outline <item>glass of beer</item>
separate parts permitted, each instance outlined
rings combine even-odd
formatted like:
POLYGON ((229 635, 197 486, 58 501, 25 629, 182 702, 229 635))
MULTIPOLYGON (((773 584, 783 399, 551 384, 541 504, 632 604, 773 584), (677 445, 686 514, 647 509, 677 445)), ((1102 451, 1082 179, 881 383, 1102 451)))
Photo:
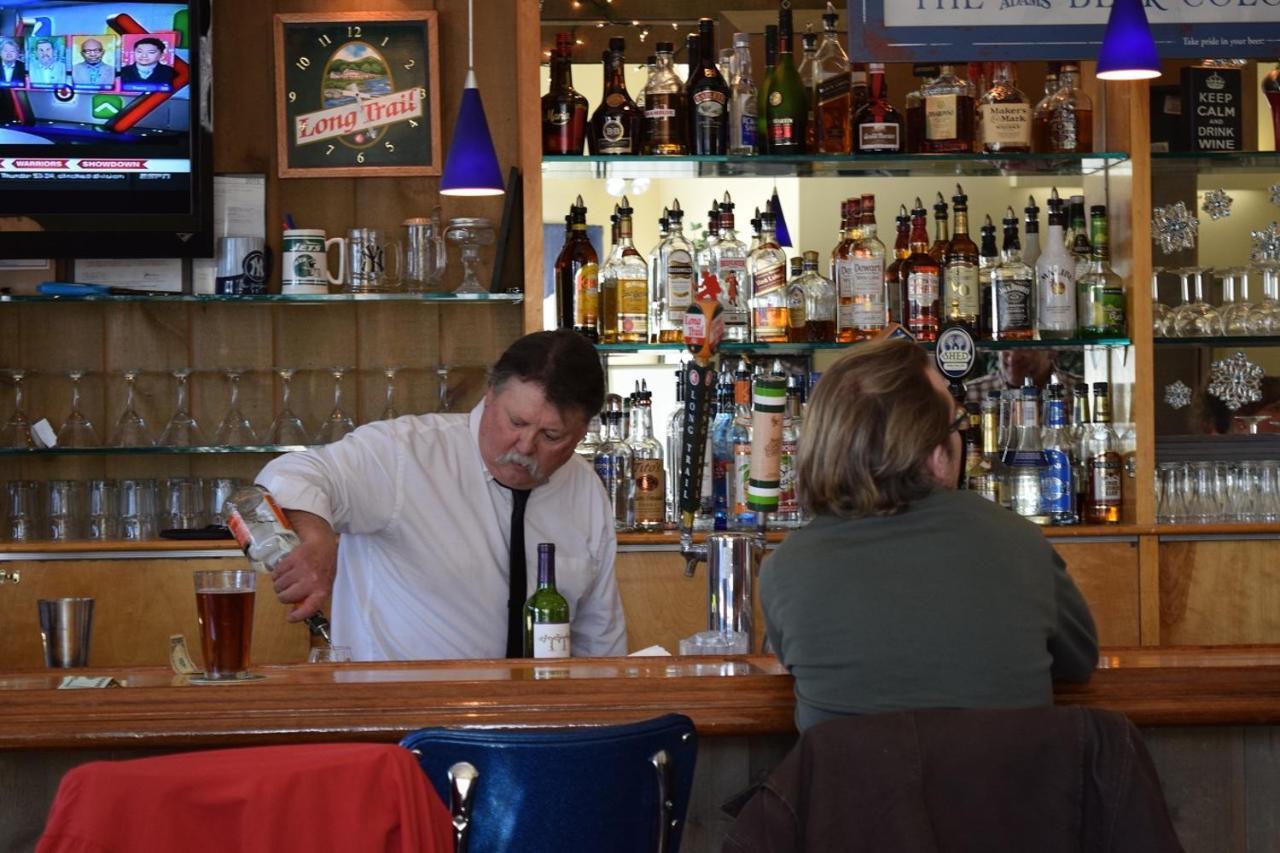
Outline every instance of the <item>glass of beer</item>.
POLYGON ((234 680, 248 675, 256 580, 254 570, 230 570, 197 571, 193 574, 206 680, 234 680))

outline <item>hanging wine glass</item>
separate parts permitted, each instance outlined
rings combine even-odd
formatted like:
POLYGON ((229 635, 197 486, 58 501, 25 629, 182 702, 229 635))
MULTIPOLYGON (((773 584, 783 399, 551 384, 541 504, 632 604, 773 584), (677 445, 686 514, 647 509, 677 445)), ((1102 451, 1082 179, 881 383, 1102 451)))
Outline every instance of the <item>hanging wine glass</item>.
POLYGON ((239 410, 239 382, 244 370, 236 368, 226 368, 224 373, 228 381, 228 410, 220 423, 214 438, 214 444, 225 446, 251 446, 259 443, 248 417, 239 410))
POLYGON ((1152 311, 1153 321, 1153 334, 1158 337, 1170 336, 1170 325, 1172 309, 1160 301, 1159 288, 1159 275, 1164 269, 1160 267, 1153 267, 1151 282, 1152 311))
POLYGON ((1256 334, 1272 335, 1280 334, 1280 266, 1270 264, 1262 268, 1264 299, 1257 308, 1258 318, 1255 325, 1258 330, 1256 334))
POLYGON ((159 441, 160 446, 179 447, 201 446, 207 444, 194 416, 189 412, 188 395, 188 380, 192 370, 188 368, 179 368, 169 371, 176 381, 176 395, 175 410, 163 431, 159 441))
POLYGON ((80 409, 80 381, 87 371, 80 369, 73 369, 66 372, 71 382, 71 408, 57 435, 57 446, 65 448, 84 448, 101 446, 101 441, 90 420, 80 409))
POLYGON ((1194 300, 1178 308, 1175 317, 1176 334, 1180 337, 1202 337, 1222 335, 1221 319, 1217 311, 1204 300, 1203 277, 1208 268, 1198 267, 1189 267, 1177 271, 1183 277, 1184 299, 1186 295, 1187 278, 1191 278, 1194 300))
POLYGON ((1219 308, 1223 334, 1230 336, 1241 336, 1250 334, 1249 327, 1249 318, 1252 311, 1246 296, 1243 300, 1237 300, 1237 282, 1242 271, 1238 268, 1228 268, 1216 274, 1222 285, 1222 302, 1219 308))
POLYGON ((400 417, 400 412, 396 406, 394 400, 396 387, 395 380, 397 373, 401 368, 397 366, 388 366, 383 368, 383 374, 386 380, 385 391, 385 405, 380 417, 381 420, 391 420, 400 417))
POLYGON ((18 448, 35 449, 36 445, 31 429, 31 422, 24 410, 24 394, 22 382, 29 372, 23 369, 12 369, 5 371, 14 382, 14 410, 8 420, 0 430, 0 446, 18 448))
POLYGON ((275 371, 281 380, 281 408, 270 428, 269 439, 271 444, 279 446, 305 445, 309 443, 309 434, 301 418, 291 410, 291 382, 296 369, 276 367, 275 371))
POLYGON ((334 378, 333 408, 321 428, 315 441, 320 444, 325 444, 337 441, 355 429, 354 419, 345 412, 342 406, 342 377, 352 368, 344 367, 332 367, 329 371, 334 378))
POLYGON ((125 384, 125 398, 123 411, 117 421, 109 444, 116 447, 154 447, 155 441, 149 431, 149 427, 145 419, 135 407, 135 383, 140 371, 134 370, 127 370, 122 373, 125 384))

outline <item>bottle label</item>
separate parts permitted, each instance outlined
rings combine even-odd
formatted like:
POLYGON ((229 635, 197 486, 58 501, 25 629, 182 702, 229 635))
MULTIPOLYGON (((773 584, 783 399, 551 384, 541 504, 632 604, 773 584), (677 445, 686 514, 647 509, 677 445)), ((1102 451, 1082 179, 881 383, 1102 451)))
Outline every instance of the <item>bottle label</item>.
POLYGON ((1068 454, 1063 450, 1055 448, 1044 449, 1044 455, 1047 465, 1041 472, 1041 514, 1062 515, 1069 514, 1071 510, 1072 492, 1071 484, 1072 468, 1068 454))
POLYGON ((634 459, 632 463, 632 474, 635 485, 634 507, 635 511, 635 520, 637 524, 661 524, 665 518, 665 487, 663 461, 659 459, 634 459))
POLYGON ((724 114, 727 103, 727 99, 724 93, 713 89, 704 89, 694 93, 692 100, 695 111, 701 116, 712 118, 719 118, 724 114))
POLYGON ((907 276, 907 294, 914 315, 931 309, 940 298, 939 275, 935 272, 912 271, 907 276))
POLYGON ((1090 499, 1093 504, 1111 506, 1119 504, 1121 500, 1121 473, 1122 465, 1120 455, 1111 450, 1093 457, 1091 461, 1090 499))
POLYGON ((858 149, 863 152, 875 152, 896 153, 901 150, 900 125, 896 123, 867 122, 857 126, 858 136, 858 149))
POLYGON ((747 442, 735 442, 733 449, 733 458, 729 484, 730 492, 729 498, 731 503, 733 516, 738 517, 752 513, 747 503, 748 498, 747 487, 750 474, 751 444, 747 442))
MULTIPOLYGON (((790 146, 797 143, 795 130, 794 119, 790 117, 777 117, 769 119, 769 131, 771 146, 790 146)), ((775 92, 773 96, 779 96, 775 92)))
MULTIPOLYGON (((1064 264, 1047 263, 1037 269, 1039 297, 1039 324, 1041 329, 1052 331, 1071 333, 1075 331, 1076 322, 1075 311, 1075 283, 1074 262, 1069 260, 1064 264)), ((1043 255, 1040 260, 1045 260, 1043 255)))
POLYGON ((683 316, 692 301, 694 270, 692 259, 689 253, 683 250, 675 250, 669 254, 667 264, 667 311, 669 320, 674 324, 678 325, 682 322, 683 316))
POLYGON ((799 506, 796 485, 795 467, 797 450, 797 444, 795 440, 784 440, 781 444, 781 450, 779 466, 779 502, 777 512, 784 515, 789 514, 793 516, 799 512, 799 506))
POLYGON ((819 104, 825 104, 830 101, 846 97, 850 94, 852 87, 851 77, 847 74, 834 74, 817 83, 817 99, 819 104))
POLYGON ((647 335, 648 329, 648 283, 646 279, 619 279, 617 284, 619 305, 619 332, 623 333, 647 335))
POLYGON ((997 332, 1027 331, 1032 328, 1031 300, 1032 284, 1031 279, 1019 278, 999 278, 996 283, 997 319, 997 332))
POLYGON ((777 262, 757 269, 753 277, 753 294, 758 297, 770 293, 783 287, 786 282, 786 267, 784 262, 777 262))
POLYGON ((737 116, 732 126, 732 134, 736 137, 731 139, 730 144, 731 149, 754 149, 757 145, 757 122, 758 114, 756 98, 755 94, 736 94, 733 98, 733 107, 730 115, 737 116))
POLYGON ((652 93, 646 96, 644 110, 646 137, 653 145, 665 145, 678 144, 682 137, 684 121, 678 106, 683 98, 683 94, 661 93, 652 93))
POLYGON ((534 658, 570 658, 571 632, 569 623, 533 623, 532 628, 532 649, 534 658))
POLYGON ((979 106, 982 129, 982 144, 989 147, 1030 147, 1031 106, 1027 104, 1003 103, 990 103, 979 106))
POLYGON ((719 300, 727 311, 732 309, 741 311, 746 308, 742 284, 745 279, 746 263, 745 258, 723 257, 717 259, 717 270, 720 287, 719 300))
POLYGON ((946 306, 947 317, 977 318, 980 311, 979 268, 967 265, 951 265, 946 269, 945 286, 947 291, 946 306))
POLYGON ((577 294, 576 305, 576 325, 584 327, 595 327, 598 321, 599 297, 598 266, 592 262, 580 267, 575 274, 575 289, 577 294))
POLYGON ((804 329, 806 318, 804 286, 791 286, 787 292, 788 310, 788 322, 792 330, 799 331, 804 329))
POLYGON ((227 525, 241 549, 247 553, 251 546, 252 542, 251 534, 249 529, 238 509, 232 509, 226 519, 227 525))
POLYGON ((633 150, 633 141, 626 133, 626 128, 618 115, 610 115, 605 117, 602 125, 598 142, 598 151, 602 154, 630 154, 633 150))
POLYGON ((886 324, 886 304, 884 280, 884 259, 872 257, 855 257, 848 262, 850 268, 853 300, 852 311, 852 321, 855 328, 866 330, 883 328, 886 324))
POLYGON ((563 126, 569 123, 571 116, 571 104, 562 102, 555 105, 547 110, 545 117, 545 121, 552 125, 559 126, 563 126))
POLYGON ((943 141, 956 139, 959 135, 958 128, 958 99, 955 94, 949 95, 931 95, 924 98, 924 105, 926 122, 925 135, 927 140, 943 141))
POLYGON ((594 467, 597 474, 608 491, 612 493, 611 485, 615 476, 615 467, 613 458, 607 455, 602 454, 595 457, 594 462, 594 467))

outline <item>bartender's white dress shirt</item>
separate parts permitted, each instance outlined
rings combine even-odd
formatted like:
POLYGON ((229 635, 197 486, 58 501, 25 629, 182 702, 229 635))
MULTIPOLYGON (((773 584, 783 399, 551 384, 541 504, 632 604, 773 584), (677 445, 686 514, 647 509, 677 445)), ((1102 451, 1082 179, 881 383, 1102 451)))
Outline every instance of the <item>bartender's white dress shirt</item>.
MULTIPOLYGON (((338 442, 313 450, 286 454, 270 462, 256 478, 286 508, 304 510, 325 518, 341 534, 331 616, 333 644, 350 646, 355 660, 408 660, 504 657, 506 648, 511 492, 494 480, 481 458, 477 438, 483 401, 468 414, 407 416, 363 426, 338 442)), ((576 657, 626 654, 625 622, 614 575, 616 539, 607 497, 597 476, 576 453, 543 485, 532 491, 524 514, 528 595, 536 588, 538 543, 554 542, 557 586, 570 606, 572 652, 576 657)))

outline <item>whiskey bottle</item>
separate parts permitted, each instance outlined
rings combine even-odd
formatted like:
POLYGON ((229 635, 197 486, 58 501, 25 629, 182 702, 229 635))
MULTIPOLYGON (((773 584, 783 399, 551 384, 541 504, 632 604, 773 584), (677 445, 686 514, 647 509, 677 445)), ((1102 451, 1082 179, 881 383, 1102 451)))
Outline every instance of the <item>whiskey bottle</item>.
POLYGON ((979 106, 979 136, 984 152, 1029 152, 1031 148, 1031 105, 1027 97, 1016 85, 1014 64, 1006 61, 994 62, 993 81, 991 88, 983 94, 979 106))
POLYGON ((840 230, 837 242, 831 252, 828 267, 830 279, 835 283, 837 299, 837 340, 841 342, 854 342, 854 336, 852 315, 854 300, 851 274, 852 270, 851 260, 854 241, 851 208, 856 199, 850 198, 841 202, 840 230))
POLYGON ((729 108, 730 88, 722 76, 716 63, 714 20, 702 17, 699 22, 699 65, 690 69, 688 86, 690 126, 690 146, 694 155, 722 155, 728 153, 730 122, 729 108))
POLYGON ((600 343, 616 343, 618 327, 618 308, 617 267, 620 256, 619 219, 620 204, 615 204, 610 218, 611 226, 611 249, 604 263, 600 265, 599 276, 600 303, 599 318, 600 343))
POLYGON ((766 119, 768 130, 769 154, 802 154, 805 150, 806 128, 806 101, 804 88, 792 56, 792 12, 788 4, 779 9, 778 37, 776 65, 769 79, 766 100, 766 119))
POLYGON ((643 153, 649 155, 685 155, 689 151, 686 143, 687 119, 686 101, 682 84, 673 67, 673 46, 671 42, 659 42, 656 47, 656 62, 655 67, 646 84, 644 92, 643 153))
POLYGON ((884 279, 889 320, 906 327, 908 306, 906 302, 902 280, 902 265, 911 254, 909 238, 911 225, 911 219, 904 205, 901 205, 895 220, 896 226, 896 235, 894 249, 894 260, 885 268, 884 279))
POLYGON ((847 154, 853 151, 852 136, 853 97, 851 70, 848 57, 840 43, 836 30, 837 15, 832 3, 828 2, 822 18, 824 31, 813 62, 813 105, 815 153, 836 154, 847 154))
POLYGON ((556 263, 558 328, 571 328, 594 341, 598 340, 599 283, 598 278, 598 255, 587 234, 586 221, 587 209, 579 195, 570 211, 570 236, 556 263))
POLYGON ((979 248, 969 235, 967 196, 959 184, 953 197, 954 233, 945 251, 943 282, 945 314, 947 321, 964 324, 970 331, 976 333, 979 325, 981 298, 979 267, 979 248))
POLYGON ((1025 216, 1023 249, 1022 254, 1023 262, 1034 269, 1040 254, 1039 227, 1038 217, 1040 210, 1036 204, 1034 197, 1029 195, 1027 206, 1024 210, 1025 216))
POLYGON ((1123 279, 1112 270, 1109 261, 1109 239, 1105 205, 1096 205, 1091 208, 1092 258, 1089 270, 1078 282, 1080 335, 1084 338, 1122 337, 1127 333, 1126 312, 1126 289, 1123 279))
POLYGON ((652 421, 652 395, 643 379, 637 385, 631 419, 630 437, 627 443, 631 454, 635 528, 642 530, 662 530, 666 516, 665 475, 662 446, 654 436, 652 421))
POLYGON ((886 154, 903 152, 905 144, 905 130, 902 114, 889 102, 884 65, 880 63, 868 63, 869 77, 868 100, 858 111, 854 120, 854 142, 859 153, 875 153, 886 154))
POLYGON ((778 35, 778 25, 765 25, 764 40, 765 62, 764 73, 758 88, 757 113, 757 153, 765 154, 770 153, 768 115, 768 94, 776 66, 778 35))
POLYGON ((788 326, 787 341, 794 343, 802 343, 807 341, 807 330, 805 322, 805 285, 802 257, 791 257, 790 262, 790 275, 785 289, 786 297, 788 326))
POLYGON ((984 222, 980 229, 978 264, 978 283, 980 295, 980 310, 977 334, 982 339, 993 339, 994 300, 995 296, 994 290, 993 271, 1002 263, 996 244, 995 235, 996 229, 990 216, 986 214, 984 222))
POLYGON ((658 338, 659 316, 661 306, 653 301, 661 290, 660 282, 661 276, 661 251, 669 233, 669 209, 664 207, 658 221, 659 233, 657 241, 648 254, 649 286, 649 315, 648 326, 651 342, 657 343, 658 338))
POLYGON ((649 339, 648 319, 649 313, 649 296, 648 265, 633 244, 633 211, 625 195, 618 210, 619 216, 618 256, 614 273, 617 293, 617 338, 619 342, 634 343, 647 343, 649 339))
MULTIPOLYGON (((814 251, 806 251, 803 256, 802 273, 803 308, 804 316, 804 340, 808 342, 834 342, 836 337, 836 297, 834 284, 818 272, 818 253, 814 251)), ((792 318, 792 329, 796 324, 792 318)))
POLYGON ((658 343, 679 343, 683 341, 683 327, 684 315, 692 301, 696 273, 692 247, 683 234, 682 225, 683 213, 677 199, 667 211, 668 223, 668 234, 658 247, 658 271, 655 291, 651 296, 651 305, 657 317, 657 321, 650 331, 656 334, 658 343))
POLYGON ((806 26, 806 32, 801 36, 802 52, 801 59, 798 65, 798 72, 805 96, 805 122, 806 134, 804 146, 806 151, 812 152, 816 151, 815 131, 816 127, 815 117, 816 73, 817 35, 812 32, 812 24, 806 26))
POLYGON ((1087 442, 1088 491, 1083 513, 1084 522, 1090 524, 1119 524, 1122 499, 1122 478, 1123 474, 1119 440, 1112 426, 1108 382, 1094 382, 1093 387, 1093 420, 1087 442))
MULTIPOLYGON (((950 243, 948 212, 948 206, 941 192, 937 192, 933 207, 934 239, 927 252, 938 263, 940 270, 939 286, 941 294, 945 295, 946 253, 950 243)), ((943 307, 944 313, 946 306, 945 301, 943 307)))
POLYGON ((866 194, 861 197, 858 206, 859 219, 856 238, 853 243, 845 271, 852 296, 852 305, 846 316, 837 318, 839 323, 848 322, 848 327, 841 326, 838 334, 843 342, 869 339, 885 328, 888 318, 888 305, 886 281, 886 248, 877 236, 877 229, 874 194, 866 194))
POLYGON ((967 80, 956 75, 954 65, 941 65, 939 76, 922 87, 923 133, 922 153, 970 153, 973 149, 975 111, 973 88, 967 80))
POLYGON ((1077 327, 1075 260, 1066 248, 1064 240, 1064 214, 1060 197, 1054 187, 1049 200, 1048 235, 1036 265, 1037 289, 1037 327, 1041 339, 1064 339, 1074 337, 1077 327))
POLYGON ((610 39, 610 49, 603 55, 604 75, 604 91, 602 101, 591 117, 591 133, 589 139, 591 153, 597 155, 630 155, 638 153, 641 136, 642 115, 626 89, 625 72, 624 39, 615 37, 610 39))
POLYGON ((858 113, 870 100, 870 95, 868 81, 868 66, 863 63, 850 63, 851 91, 851 119, 855 118, 858 113))
POLYGON ((993 389, 981 403, 980 421, 983 460, 979 470, 974 472, 968 483, 968 488, 978 493, 986 499, 1003 506, 1007 505, 1006 495, 1005 470, 1001 458, 999 436, 999 407, 1001 392, 993 389))
POLYGON ((1047 151, 1053 153, 1089 153, 1093 151, 1093 108, 1091 99, 1079 87, 1079 66, 1071 61, 1061 64, 1059 76, 1059 87, 1051 100, 1047 114, 1047 151))
POLYGON ((919 86, 907 93, 904 99, 904 112, 907 137, 905 149, 908 153, 922 153, 925 149, 925 117, 923 88, 930 83, 932 79, 923 79, 919 86))
POLYGON ((542 97, 541 104, 543 120, 543 155, 582 155, 585 136, 588 106, 587 99, 574 89, 572 83, 572 36, 568 33, 557 33, 556 46, 551 58, 551 81, 548 93, 542 97))
POLYGON ((753 323, 753 338, 756 342, 773 343, 785 343, 788 339, 788 308, 785 289, 787 268, 786 256, 776 241, 773 214, 767 211, 760 213, 761 233, 759 245, 748 257, 748 269, 751 285, 750 303, 753 323))
POLYGON ((1032 112, 1032 147, 1034 152, 1047 153, 1052 151, 1050 140, 1050 129, 1052 121, 1051 109, 1054 97, 1059 87, 1058 77, 1061 62, 1048 62, 1044 81, 1043 96, 1034 106, 1032 112))
POLYGON ((910 254, 901 264, 899 271, 905 320, 903 324, 917 341, 936 341, 940 323, 941 292, 940 283, 942 267, 928 252, 928 239, 925 222, 926 214, 923 204, 917 196, 915 207, 911 211, 910 254))
POLYGON ((737 156, 751 156, 759 153, 757 129, 759 92, 752 77, 749 35, 745 33, 734 33, 735 73, 731 84, 729 128, 729 154, 737 156))
POLYGON ((1035 282, 1035 271, 1022 257, 1019 248, 1017 217, 1010 206, 1003 221, 1004 233, 1001 263, 991 274, 993 291, 991 328, 993 340, 1032 340, 1035 332, 1033 297, 1035 282))
POLYGON ((747 246, 737 237, 735 229, 734 206, 729 193, 725 193, 718 210, 719 237, 712 255, 712 260, 720 288, 719 298, 724 310, 723 316, 726 341, 745 342, 750 341, 750 318, 747 288, 747 246))

